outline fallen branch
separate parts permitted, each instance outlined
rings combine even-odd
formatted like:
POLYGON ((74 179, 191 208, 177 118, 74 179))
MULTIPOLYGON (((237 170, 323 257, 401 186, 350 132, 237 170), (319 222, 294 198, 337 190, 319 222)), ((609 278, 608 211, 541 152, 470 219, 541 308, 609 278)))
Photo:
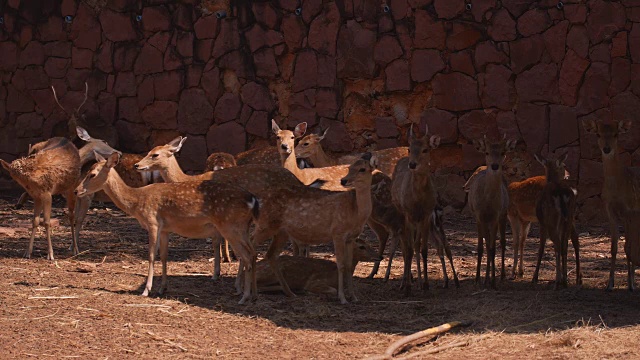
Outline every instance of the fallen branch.
POLYGON ((416 340, 429 336, 433 336, 441 334, 446 332, 456 327, 461 326, 465 327, 470 325, 470 322, 451 322, 442 325, 424 330, 404 337, 398 340, 393 343, 388 347, 383 355, 375 355, 366 359, 369 360, 379 360, 392 359, 395 352, 407 344, 416 340))
POLYGON ((80 297, 76 296, 31 296, 33 297, 28 297, 28 299, 41 299, 45 300, 52 299, 76 299, 80 297))
POLYGON ((478 342, 486 338, 493 336, 493 334, 486 334, 477 338, 460 341, 445 345, 422 351, 419 351, 400 358, 395 358, 398 360, 407 360, 426 355, 434 354, 448 350, 453 348, 467 346, 473 343, 478 342))

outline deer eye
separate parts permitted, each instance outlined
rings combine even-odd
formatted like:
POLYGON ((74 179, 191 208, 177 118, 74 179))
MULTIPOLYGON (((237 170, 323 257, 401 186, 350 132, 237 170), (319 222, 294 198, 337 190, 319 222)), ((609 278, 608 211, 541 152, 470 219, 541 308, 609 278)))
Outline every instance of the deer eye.
POLYGON ((293 136, 291 136, 290 139, 295 139, 295 137, 293 136))
POLYGON ((424 153, 428 153, 428 149, 425 149, 421 152, 424 153))
POLYGON ((153 153, 152 158, 156 158, 160 155, 158 154, 154 154, 153 153))
POLYGON ((307 146, 310 144, 307 142, 303 144, 303 146, 307 146))
POLYGON ((366 171, 365 170, 364 168, 360 168, 362 169, 358 169, 360 170, 358 171, 362 173, 366 171))
POLYGON ((485 156, 486 154, 488 157, 489 153, 490 152, 485 152, 485 156))
POLYGON ((95 178, 96 175, 92 173, 92 175, 91 173, 89 177, 90 179, 95 178))

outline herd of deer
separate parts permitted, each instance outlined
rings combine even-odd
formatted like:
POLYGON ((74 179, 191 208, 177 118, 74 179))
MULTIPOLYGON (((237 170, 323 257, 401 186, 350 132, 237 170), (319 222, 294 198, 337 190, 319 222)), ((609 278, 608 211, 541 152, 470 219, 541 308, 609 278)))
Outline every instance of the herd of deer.
MULTIPOLYGON (((56 137, 30 147, 28 155, 10 163, 0 160, 1 164, 34 201, 33 225, 26 257, 31 256, 36 228, 43 224, 48 242, 48 259, 54 260, 50 224, 52 195, 61 194, 67 199, 74 255, 78 253, 78 240, 83 221, 93 197, 110 200, 148 231, 148 276, 142 295, 147 296, 152 289, 155 257, 158 251, 162 265, 161 295, 166 289, 168 242, 170 232, 189 238, 211 238, 214 246, 214 279, 220 276, 220 262, 229 260, 229 244, 240 264, 235 286, 242 303, 255 299, 259 291, 279 290, 292 297, 296 291, 337 294, 341 304, 357 300, 352 280, 356 262, 365 260, 376 261, 369 278, 376 276, 387 242, 391 238, 391 248, 385 280, 389 277, 391 264, 397 245, 401 245, 404 261, 404 273, 401 286, 408 296, 412 286, 412 262, 415 254, 419 289, 428 289, 427 258, 429 244, 434 244, 441 262, 445 288, 448 284, 445 255, 449 260, 456 288, 459 284, 449 245, 442 226, 442 209, 438 204, 430 166, 430 152, 441 143, 438 135, 417 136, 411 127, 408 138, 409 146, 339 157, 328 156, 320 145, 326 133, 305 135, 307 123, 299 123, 293 131, 281 128, 271 120, 278 146, 249 151, 236 155, 215 152, 207 159, 205 174, 189 175, 182 172, 176 157, 187 137, 179 137, 164 145, 155 147, 145 156, 121 153, 72 122, 79 138, 86 143, 78 150, 70 138, 56 137), (333 243, 337 263, 308 257, 309 245, 333 243), (359 237, 366 223, 376 235, 380 243, 377 254, 359 237), (257 262, 256 246, 272 238, 264 260, 257 262), (290 240, 296 256, 279 256, 290 240), (314 167, 299 166, 301 157, 314 167)), ((533 281, 537 281, 539 268, 547 237, 552 240, 556 257, 556 286, 567 286, 567 254, 569 237, 575 249, 577 284, 581 284, 578 237, 575 228, 576 190, 566 184, 565 155, 555 159, 535 157, 545 167, 546 175, 508 184, 502 174, 505 155, 515 147, 515 140, 490 141, 485 137, 474 142, 478 151, 485 154, 486 164, 473 174, 465 186, 477 225, 478 237, 476 282, 480 281, 481 263, 485 244, 487 253, 485 283, 496 287, 495 272, 496 242, 499 231, 502 252, 501 277, 505 278, 506 223, 508 218, 513 231, 514 262, 511 277, 522 276, 524 242, 532 222, 540 222, 540 245, 533 281)), ((613 288, 619 224, 625 227, 629 290, 634 290, 634 266, 640 259, 640 232, 634 225, 640 218, 640 175, 622 164, 617 151, 618 135, 629 130, 630 121, 614 123, 587 121, 582 124, 586 130, 597 135, 605 172, 603 196, 611 225, 611 269, 608 290, 613 288)), ((75 120, 79 107, 70 118, 75 120)))

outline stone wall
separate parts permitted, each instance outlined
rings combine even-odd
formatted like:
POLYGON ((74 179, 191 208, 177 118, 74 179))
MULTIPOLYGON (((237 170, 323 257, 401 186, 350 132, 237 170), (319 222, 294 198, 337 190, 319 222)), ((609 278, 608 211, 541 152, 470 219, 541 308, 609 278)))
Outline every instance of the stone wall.
MULTIPOLYGON (((313 129, 330 127, 324 147, 337 152, 361 150, 373 145, 382 148, 406 144, 406 133, 410 124, 429 125, 430 131, 443 136, 443 146, 433 157, 446 203, 462 206, 465 195, 459 190, 469 172, 484 161, 469 142, 485 134, 495 138, 503 134, 521 140, 518 152, 509 157, 508 175, 514 179, 541 173, 541 168, 530 161, 532 152, 569 151, 569 169, 578 180, 583 221, 602 221, 600 196, 602 169, 594 137, 586 135, 578 122, 584 118, 637 120, 640 109, 640 1, 462 0, 323 0, 235 1, 241 16, 218 19, 213 12, 226 7, 225 1, 125 0, 51 0, 42 2, 10 0, 0 10, 0 158, 11 159, 24 153, 30 143, 67 132, 67 116, 55 105, 49 87, 54 85, 63 105, 70 109, 82 102, 85 80, 89 86, 89 97, 78 123, 126 152, 143 152, 180 134, 188 135, 180 161, 187 170, 200 170, 208 153, 215 151, 237 152, 269 142, 269 119, 273 117, 292 125, 306 120, 313 129)), ((634 125, 631 134, 621 138, 625 162, 639 159, 640 127, 634 125)))

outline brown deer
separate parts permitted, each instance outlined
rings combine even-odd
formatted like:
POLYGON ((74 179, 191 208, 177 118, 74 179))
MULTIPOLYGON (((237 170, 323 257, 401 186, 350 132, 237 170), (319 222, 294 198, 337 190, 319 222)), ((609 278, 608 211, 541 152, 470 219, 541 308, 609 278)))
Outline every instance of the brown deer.
POLYGON ((228 153, 222 152, 217 152, 210 154, 206 161, 205 172, 221 170, 227 168, 237 166, 236 160, 235 160, 234 156, 228 153))
MULTIPOLYGON (((282 273, 293 292, 304 291, 320 294, 327 294, 336 296, 338 292, 338 275, 336 263, 329 260, 295 256, 289 256, 281 255, 278 260, 282 273)), ((282 291, 282 287, 271 269, 269 262, 265 259, 258 262, 256 266, 256 272, 258 291, 262 292, 273 291, 282 291)), ((376 253, 366 242, 361 239, 356 239, 354 245, 352 267, 348 270, 352 275, 358 262, 363 261, 379 261, 380 257, 376 253)))
POLYGON ((611 241, 611 265, 607 291, 612 291, 614 287, 615 264, 617 252, 617 245, 619 237, 618 224, 622 225, 626 233, 626 239, 624 249, 626 254, 628 270, 628 291, 634 291, 635 266, 640 263, 640 234, 638 234, 638 224, 640 220, 640 170, 636 167, 628 167, 623 164, 618 153, 618 135, 628 132, 631 126, 631 121, 623 120, 616 122, 596 122, 592 120, 587 120, 582 122, 585 130, 590 133, 596 134, 598 138, 598 145, 601 151, 604 171, 604 181, 602 193, 610 223, 611 241))
POLYGON ((507 152, 513 150, 516 144, 516 140, 502 140, 493 144, 486 137, 482 139, 474 141, 475 147, 479 152, 484 153, 487 166, 485 170, 478 173, 475 180, 470 184, 469 201, 471 210, 474 214, 478 231, 478 255, 476 275, 476 283, 480 282, 480 272, 483 253, 483 240, 486 240, 487 258, 487 264, 485 280, 485 285, 491 280, 491 286, 495 289, 495 253, 497 233, 500 232, 502 257, 501 278, 505 279, 504 260, 506 241, 506 225, 509 200, 508 192, 502 174, 502 166, 507 152))
POLYGON ((119 154, 114 153, 106 160, 96 153, 97 163, 93 166, 76 190, 77 196, 83 196, 103 190, 121 210, 137 219, 141 226, 147 230, 149 235, 149 270, 146 284, 142 295, 147 297, 152 288, 156 245, 156 241, 160 241, 160 256, 162 264, 162 279, 159 294, 164 293, 167 285, 167 259, 169 234, 174 233, 191 238, 215 237, 218 233, 228 239, 235 252, 242 260, 241 264, 249 274, 245 279, 244 293, 240 303, 256 298, 257 290, 255 283, 255 270, 256 254, 252 243, 249 238, 249 227, 259 214, 259 202, 257 197, 244 189, 226 182, 212 181, 196 181, 181 183, 160 183, 138 188, 129 187, 114 169, 119 159, 119 154))
POLYGON ((418 280, 418 288, 423 289, 428 289, 427 260, 428 248, 427 239, 431 226, 429 218, 436 205, 436 191, 431 180, 430 163, 430 151, 438 147, 440 142, 440 137, 436 135, 428 136, 428 126, 423 137, 415 137, 412 126, 409 131, 409 156, 399 160, 394 170, 392 186, 392 199, 394 204, 403 214, 405 221, 405 230, 402 239, 402 248, 404 260, 404 273, 401 288, 404 288, 407 296, 411 293, 411 265, 415 249, 418 280), (421 254, 424 265, 424 281, 422 274, 419 254, 421 254))
POLYGON ((35 145, 40 150, 28 156, 8 163, 0 158, 0 162, 14 180, 24 188, 34 201, 34 214, 31 235, 25 257, 30 258, 33 248, 35 231, 41 223, 45 228, 48 245, 48 260, 54 260, 54 256, 51 238, 50 220, 52 203, 52 195, 61 194, 66 198, 68 209, 74 253, 78 253, 77 240, 75 233, 75 198, 73 191, 80 177, 80 158, 77 148, 66 138, 57 137, 35 145), (43 223, 40 222, 40 213, 43 213, 43 223))
MULTIPOLYGON (((568 240, 574 230, 574 221, 577 191, 563 182, 565 167, 564 162, 568 154, 564 154, 556 160, 551 160, 535 155, 536 159, 545 167, 546 177, 546 184, 537 201, 536 208, 537 217, 540 224, 540 244, 536 267, 532 281, 537 284, 540 264, 544 251, 547 238, 550 238, 553 244, 556 257, 556 275, 555 288, 561 287, 567 287, 567 262, 568 240)), ((575 242, 577 264, 579 260, 578 251, 579 245, 575 242)))

